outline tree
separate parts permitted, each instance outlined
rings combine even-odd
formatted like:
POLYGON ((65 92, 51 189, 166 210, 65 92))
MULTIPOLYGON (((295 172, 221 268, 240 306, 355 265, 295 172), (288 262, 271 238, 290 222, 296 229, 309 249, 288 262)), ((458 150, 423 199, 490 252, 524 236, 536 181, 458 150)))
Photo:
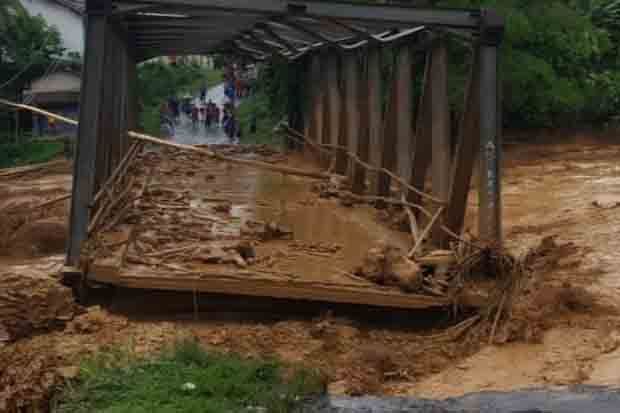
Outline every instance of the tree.
POLYGON ((440 2, 440 6, 461 7, 489 7, 497 9, 506 19, 505 41, 502 45, 501 63, 503 80, 505 121, 509 127, 566 125, 577 122, 598 122, 607 118, 619 109, 620 69, 617 57, 609 60, 609 56, 617 53, 614 43, 614 37, 608 28, 598 25, 593 13, 597 5, 619 3, 613 0, 445 0, 440 2))
POLYGON ((31 16, 21 7, 12 0, 0 0, 0 52, 0 93, 14 96, 22 91, 30 81, 43 74, 48 66, 56 59, 60 58, 63 54, 64 50, 59 32, 54 27, 50 27, 41 16, 31 16))

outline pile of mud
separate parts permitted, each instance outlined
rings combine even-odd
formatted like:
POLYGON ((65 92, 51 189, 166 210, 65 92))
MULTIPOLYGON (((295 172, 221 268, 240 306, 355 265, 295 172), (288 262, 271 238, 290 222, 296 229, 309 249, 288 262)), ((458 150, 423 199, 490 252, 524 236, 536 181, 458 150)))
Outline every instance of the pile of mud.
POLYGON ((61 326, 66 322, 72 319, 80 308, 75 304, 72 291, 57 280, 44 271, 25 266, 17 266, 0 272, 0 342, 6 342, 29 336, 35 332, 48 330, 52 328, 61 326))

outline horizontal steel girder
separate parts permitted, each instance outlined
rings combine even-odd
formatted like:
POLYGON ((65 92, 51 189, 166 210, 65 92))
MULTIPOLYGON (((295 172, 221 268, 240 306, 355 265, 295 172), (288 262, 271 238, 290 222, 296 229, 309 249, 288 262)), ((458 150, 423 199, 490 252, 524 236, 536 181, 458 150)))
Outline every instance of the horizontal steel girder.
POLYGON ((288 15, 302 15, 316 17, 325 17, 364 21, 384 22, 471 29, 476 30, 480 27, 481 14, 479 10, 417 8, 398 5, 368 5, 318 1, 300 1, 290 2, 282 0, 139 0, 134 3, 158 4, 166 6, 190 6, 199 9, 207 9, 221 11, 254 13, 265 15, 281 16, 288 15))

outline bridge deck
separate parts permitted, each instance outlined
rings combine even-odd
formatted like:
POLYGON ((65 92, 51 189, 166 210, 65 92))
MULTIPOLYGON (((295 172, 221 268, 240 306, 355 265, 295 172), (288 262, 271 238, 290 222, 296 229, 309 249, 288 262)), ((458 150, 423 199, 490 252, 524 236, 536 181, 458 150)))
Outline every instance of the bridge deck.
MULTIPOLYGON (((94 259, 89 268, 89 280, 131 288, 194 291, 241 295, 286 298, 406 308, 420 308, 448 305, 450 301, 444 297, 405 293, 397 288, 379 286, 353 275, 353 268, 361 263, 366 252, 375 242, 386 239, 405 248, 409 246, 406 234, 390 230, 375 218, 374 211, 360 206, 349 208, 339 205, 337 201, 321 199, 312 191, 313 181, 244 167, 232 167, 196 155, 165 150, 145 154, 137 163, 135 190, 145 192, 129 208, 120 223, 109 230, 98 233, 94 259), (248 258, 248 243, 253 245, 254 258, 240 259, 239 251, 248 258), (263 226, 270 223, 273 229, 265 231, 263 226)), ((246 154, 275 162, 292 162, 266 150, 261 154, 246 154)), ((304 160, 295 159, 297 165, 304 160)), ((233 147, 224 150, 241 150, 233 147)))

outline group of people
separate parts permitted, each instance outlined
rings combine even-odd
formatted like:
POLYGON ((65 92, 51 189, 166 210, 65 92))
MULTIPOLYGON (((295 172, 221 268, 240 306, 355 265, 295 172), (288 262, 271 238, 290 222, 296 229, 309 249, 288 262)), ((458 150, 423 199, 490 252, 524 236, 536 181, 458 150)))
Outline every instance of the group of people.
POLYGON ((184 113, 191 119, 193 128, 196 129, 200 123, 204 122, 205 128, 221 127, 229 139, 240 138, 241 130, 239 123, 235 115, 235 102, 239 99, 247 96, 250 92, 250 85, 242 75, 242 69, 233 63, 224 68, 224 94, 227 101, 221 108, 211 100, 207 101, 208 90, 206 86, 202 87, 199 92, 200 102, 195 104, 189 95, 180 102, 175 96, 171 97, 161 104, 160 109, 161 136, 169 138, 174 135, 176 126, 179 122, 180 112, 184 113))
POLYGON ((212 101, 210 100, 205 106, 199 107, 196 105, 192 105, 191 110, 191 118, 193 127, 196 128, 199 122, 203 121, 207 129, 214 125, 219 127, 221 114, 220 108, 212 101))

